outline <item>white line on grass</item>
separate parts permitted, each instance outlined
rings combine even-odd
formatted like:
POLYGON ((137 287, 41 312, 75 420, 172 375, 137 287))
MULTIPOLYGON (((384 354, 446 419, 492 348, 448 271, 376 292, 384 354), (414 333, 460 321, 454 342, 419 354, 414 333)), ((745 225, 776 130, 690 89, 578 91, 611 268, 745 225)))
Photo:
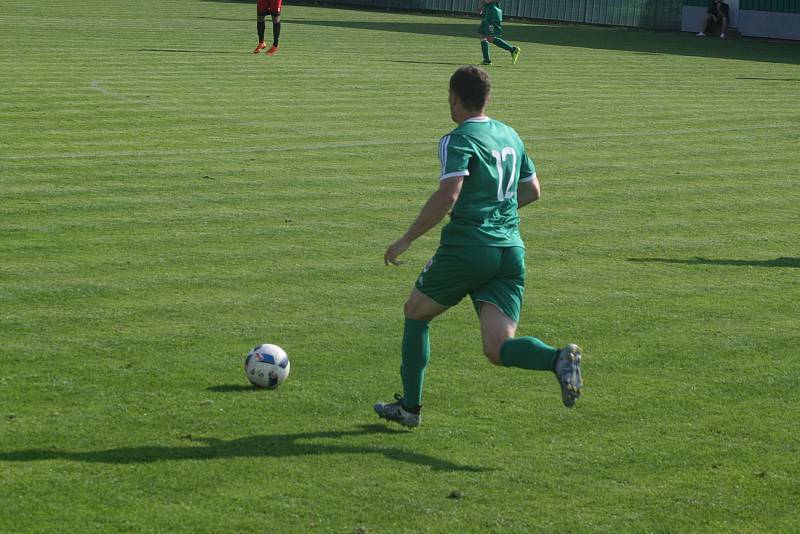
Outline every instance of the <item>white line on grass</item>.
POLYGON ((98 92, 116 99, 128 102, 143 104, 146 104, 150 102, 129 97, 122 94, 105 88, 100 85, 101 82, 98 80, 92 80, 90 83, 90 87, 94 90, 98 92))
MULTIPOLYGON (((429 144, 435 144, 439 139, 419 139, 415 140, 392 141, 388 140, 321 143, 283 147, 252 147, 205 149, 146 150, 134 151, 45 154, 17 156, 0 156, 0 161, 19 161, 77 159, 92 159, 138 157, 174 157, 184 155, 191 156, 235 154, 295 152, 360 148, 366 148, 380 146, 403 146, 429 144)), ((525 141, 560 141, 634 137, 661 137, 728 132, 743 132, 759 130, 795 129, 797 124, 782 124, 746 127, 721 127, 715 128, 649 131, 616 132, 596 134, 578 134, 547 136, 525 136, 525 141)))

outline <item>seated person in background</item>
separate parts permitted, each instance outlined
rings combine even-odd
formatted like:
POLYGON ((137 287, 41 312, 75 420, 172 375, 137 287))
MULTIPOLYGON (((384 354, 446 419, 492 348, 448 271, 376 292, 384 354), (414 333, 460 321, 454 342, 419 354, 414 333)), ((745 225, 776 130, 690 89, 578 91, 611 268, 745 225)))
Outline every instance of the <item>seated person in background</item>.
POLYGON ((712 24, 721 24, 721 29, 720 38, 725 38, 725 33, 727 29, 729 18, 729 6, 722 0, 712 0, 705 16, 703 30, 696 35, 702 38, 708 32, 712 24))

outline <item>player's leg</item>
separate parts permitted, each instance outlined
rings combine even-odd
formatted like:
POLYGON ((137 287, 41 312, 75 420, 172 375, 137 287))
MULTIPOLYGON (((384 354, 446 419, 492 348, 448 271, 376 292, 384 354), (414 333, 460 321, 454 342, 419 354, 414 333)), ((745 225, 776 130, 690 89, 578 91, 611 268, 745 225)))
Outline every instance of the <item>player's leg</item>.
POLYGON ((507 42, 502 38, 502 23, 495 23, 488 25, 488 33, 490 37, 489 42, 507 51, 512 52, 514 51, 515 47, 507 42))
POLYGON ((429 327, 430 321, 461 301, 475 285, 476 271, 481 283, 488 277, 482 272, 487 270, 481 263, 491 254, 476 254, 474 247, 450 247, 444 246, 439 248, 434 256, 427 264, 418 277, 411 293, 404 306, 404 328, 401 349, 401 366, 400 371, 404 393, 393 403, 378 403, 373 407, 380 417, 408 426, 419 426, 425 373, 430 357, 429 327))
POLYGON ((503 39, 499 35, 495 35, 491 42, 495 45, 511 53, 512 60, 512 64, 516 64, 519 58, 520 52, 520 48, 512 45, 503 39))
POLYGON ((479 315, 485 355, 496 365, 541 370, 552 370, 558 350, 535 338, 529 337, 514 338, 520 315, 525 286, 525 250, 521 247, 510 247, 501 250, 498 265, 495 275, 479 288, 469 294, 479 315))
POLYGON ((492 41, 493 44, 507 51, 512 52, 515 48, 515 47, 503 39, 499 36, 494 36, 494 38, 492 41))
POLYGON ((279 42, 281 27, 280 11, 276 14, 273 14, 272 21, 273 19, 273 45, 277 47, 279 42))
POLYGON ((279 47, 279 40, 281 29, 281 22, 280 17, 282 5, 282 0, 264 0, 267 4, 272 17, 273 35, 273 43, 267 52, 268 55, 274 55, 277 51, 279 47))
POLYGON ((525 276, 524 249, 520 247, 512 247, 504 250, 501 267, 496 276, 470 295, 479 313, 485 354, 496 365, 534 370, 555 372, 562 390, 562 400, 566 406, 572 406, 581 393, 580 350, 577 345, 571 344, 560 350, 532 336, 514 337, 521 310, 525 276))
POLYGON ((391 403, 376 403, 374 409, 380 417, 411 427, 419 426, 421 419, 420 413, 425 373, 430 357, 429 325, 431 320, 449 308, 438 303, 424 294, 415 287, 404 306, 405 319, 401 350, 402 357, 400 371, 403 388, 403 396, 396 396, 396 401, 391 403))
POLYGON ((424 376, 430 357, 429 324, 437 316, 446 311, 450 307, 439 304, 415 287, 404 306, 405 319, 402 346, 402 353, 401 374, 403 386, 403 401, 405 407, 418 413, 421 405, 424 376))
MULTIPOLYGON (((515 291, 511 286, 500 281, 496 281, 481 289, 474 297, 479 311, 484 353, 493 364, 506 367, 515 367, 531 370, 554 371, 559 352, 559 350, 534 337, 528 336, 514 338, 516 331, 519 314, 515 304, 509 304, 514 297, 509 297, 510 293, 515 291)), ((521 295, 518 301, 521 302, 521 295)))
POLYGON ((484 36, 481 36, 481 48, 483 59, 483 65, 491 65, 491 59, 490 55, 488 37, 484 36))
POLYGON ((483 60, 483 65, 491 65, 491 60, 488 41, 490 33, 488 27, 488 21, 483 20, 479 27, 479 35, 483 60))
POLYGON ((277 51, 279 47, 279 40, 281 28, 280 12, 273 12, 272 15, 273 37, 273 44, 267 52, 268 55, 274 55, 277 51))
POLYGON ((581 349, 575 344, 569 344, 561 349, 557 349, 532 336, 512 338, 517 323, 509 318, 493 304, 484 301, 481 307, 481 327, 484 345, 484 352, 492 363, 507 367, 516 367, 530 370, 551 371, 555 373, 562 391, 562 403, 570 408, 581 395, 582 381, 580 365, 581 357, 581 349))
POLYGON ((259 12, 257 16, 257 32, 259 41, 257 47, 253 51, 254 55, 258 53, 266 47, 264 40, 265 32, 265 14, 259 12))
POLYGON ((727 17, 723 16, 721 18, 721 29, 720 38, 725 38, 725 34, 728 26, 728 21, 727 17))
POLYGON ((483 350, 484 355, 495 365, 502 366, 500 354, 503 346, 506 341, 514 337, 517 326, 517 322, 510 318, 498 308, 495 304, 488 302, 481 302, 479 315, 481 331, 483 350))

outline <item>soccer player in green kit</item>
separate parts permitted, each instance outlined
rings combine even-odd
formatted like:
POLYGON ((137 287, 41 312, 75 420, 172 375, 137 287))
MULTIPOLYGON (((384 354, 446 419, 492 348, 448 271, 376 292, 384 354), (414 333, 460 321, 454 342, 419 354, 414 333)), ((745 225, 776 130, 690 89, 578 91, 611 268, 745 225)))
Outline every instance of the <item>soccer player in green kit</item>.
POLYGON ((499 0, 480 0, 481 4, 481 14, 483 18, 479 28, 479 32, 484 65, 492 65, 489 50, 489 43, 492 43, 510 52, 512 59, 512 64, 516 64, 519 58, 520 52, 520 48, 512 45, 502 39, 502 24, 503 14, 499 4, 499 0))
POLYGON ((450 79, 449 100, 451 119, 459 125, 439 142, 439 156, 441 167, 438 190, 431 195, 408 230, 385 251, 384 264, 400 265, 399 256, 419 237, 437 225, 450 212, 450 222, 442 228, 440 247, 418 277, 404 308, 405 319, 400 372, 404 395, 395 395, 395 402, 374 404, 374 409, 380 417, 410 427, 419 426, 424 374, 430 357, 429 322, 469 295, 479 317, 484 354, 494 365, 554 372, 560 384, 564 406, 571 407, 581 395, 582 381, 580 366, 581 349, 573 343, 557 349, 534 337, 514 337, 521 309, 525 278, 524 247, 519 231, 518 208, 539 199, 540 188, 533 161, 527 155, 522 141, 512 128, 485 115, 491 86, 489 75, 482 68, 472 66, 459 68, 450 79))

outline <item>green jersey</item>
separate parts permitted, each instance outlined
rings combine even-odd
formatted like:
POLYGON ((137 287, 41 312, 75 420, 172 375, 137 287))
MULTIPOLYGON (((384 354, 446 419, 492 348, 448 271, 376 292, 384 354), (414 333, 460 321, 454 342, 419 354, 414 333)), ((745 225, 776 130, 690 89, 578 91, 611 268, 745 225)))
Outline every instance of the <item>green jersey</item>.
POLYGON ((463 176, 464 180, 461 192, 451 211, 449 223, 441 230, 441 245, 512 247, 523 245, 519 232, 519 217, 517 211, 517 187, 520 182, 531 181, 536 177, 534 162, 526 154, 523 142, 512 128, 498 121, 485 117, 477 117, 465 121, 440 140, 439 155, 441 166, 440 180, 463 176))
POLYGON ((490 24, 495 24, 502 23, 502 11, 499 5, 499 2, 492 2, 494 3, 483 4, 483 22, 490 24))

